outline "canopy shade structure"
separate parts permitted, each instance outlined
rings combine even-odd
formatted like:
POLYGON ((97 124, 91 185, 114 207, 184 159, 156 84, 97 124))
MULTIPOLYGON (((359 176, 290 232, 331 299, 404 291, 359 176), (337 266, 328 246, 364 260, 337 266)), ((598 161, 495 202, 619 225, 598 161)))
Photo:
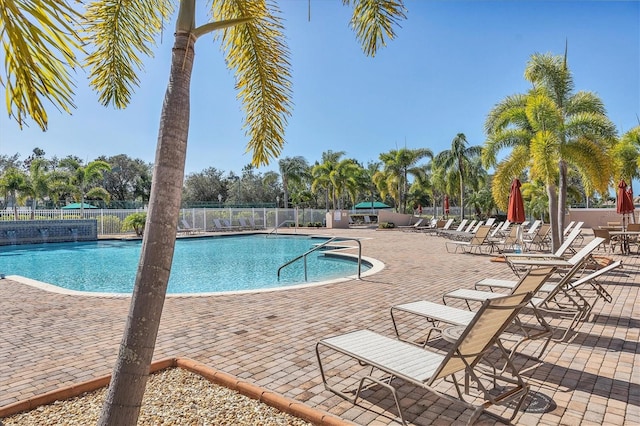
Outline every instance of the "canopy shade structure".
POLYGON ((391 208, 391 206, 387 205, 384 203, 377 201, 373 202, 369 201, 365 201, 357 204, 353 207, 356 209, 384 209, 391 208))
POLYGON ((98 207, 85 203, 71 203, 61 208, 64 209, 79 209, 83 208, 88 209, 97 209, 98 207))

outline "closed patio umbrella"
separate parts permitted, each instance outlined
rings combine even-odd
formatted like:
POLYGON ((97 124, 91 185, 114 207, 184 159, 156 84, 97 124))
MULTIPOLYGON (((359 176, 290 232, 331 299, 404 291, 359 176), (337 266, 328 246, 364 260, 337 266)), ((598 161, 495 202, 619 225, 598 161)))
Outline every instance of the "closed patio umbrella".
POLYGON ((512 181, 509 199, 509 203, 507 213, 507 220, 512 223, 516 223, 518 227, 516 239, 516 252, 519 252, 522 244, 522 232, 521 225, 525 218, 524 204, 520 188, 521 186, 520 180, 516 178, 512 181))
POLYGON ((444 209, 445 215, 449 216, 448 215, 450 211, 450 208, 449 199, 448 195, 445 195, 444 202, 444 209))
POLYGON ((623 178, 618 184, 617 199, 616 208, 616 212, 623 215, 623 220, 622 224, 624 229, 626 229, 625 219, 627 214, 632 214, 634 210, 634 205, 633 200, 631 194, 627 190, 628 186, 623 178))

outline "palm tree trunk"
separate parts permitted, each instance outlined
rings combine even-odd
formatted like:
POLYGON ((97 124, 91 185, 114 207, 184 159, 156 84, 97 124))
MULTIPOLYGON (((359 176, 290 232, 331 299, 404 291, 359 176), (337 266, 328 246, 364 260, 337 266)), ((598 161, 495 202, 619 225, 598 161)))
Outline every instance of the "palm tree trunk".
POLYGON ((547 192, 549 200, 549 214, 550 224, 552 243, 552 252, 555 252, 561 245, 558 233, 558 215, 556 214, 558 207, 557 202, 558 199, 555 185, 551 184, 547 184, 547 192))
POLYGON ((125 329, 108 394, 102 410, 98 425, 136 425, 160 322, 173 256, 180 205, 189 126, 189 90, 194 54, 194 39, 189 33, 178 30, 175 37, 169 82, 163 103, 147 221, 131 305, 125 329))
POLYGON ((464 184, 462 178, 462 174, 460 174, 460 200, 461 216, 461 220, 465 219, 464 218, 464 184))
MULTIPOLYGON (((558 200, 558 207, 557 212, 558 226, 556 230, 557 234, 559 244, 562 244, 564 236, 564 226, 565 210, 567 194, 567 163, 563 160, 559 160, 559 177, 558 200)), ((551 232, 554 232, 553 227, 551 232)), ((557 248, 554 246, 554 250, 557 248)))

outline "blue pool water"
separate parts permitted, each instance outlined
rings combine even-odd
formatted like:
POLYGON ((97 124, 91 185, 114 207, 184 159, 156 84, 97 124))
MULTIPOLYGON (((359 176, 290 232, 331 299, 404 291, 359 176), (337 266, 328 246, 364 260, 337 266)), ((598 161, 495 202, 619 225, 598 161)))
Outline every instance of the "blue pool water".
MULTIPOLYGON (((277 276, 279 266, 312 248, 314 244, 321 243, 323 239, 299 236, 280 236, 250 235, 203 238, 183 239, 177 240, 168 289, 168 293, 199 293, 262 289, 285 286, 304 282, 303 260, 281 270, 280 281, 277 276)), ((77 291, 117 293, 132 293, 141 247, 141 241, 97 241, 93 242, 6 246, 0 247, 0 272, 9 275, 18 275, 77 291)), ((307 257, 308 281, 323 281, 357 274, 357 262, 343 260, 325 256, 320 249, 307 257)), ((363 262, 362 272, 369 266, 363 262)))

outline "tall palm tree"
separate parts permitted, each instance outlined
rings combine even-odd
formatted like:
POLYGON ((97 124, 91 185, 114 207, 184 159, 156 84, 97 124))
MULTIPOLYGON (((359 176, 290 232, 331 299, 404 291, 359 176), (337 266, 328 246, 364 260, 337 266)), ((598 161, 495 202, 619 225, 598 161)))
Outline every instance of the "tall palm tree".
POLYGON ((81 217, 84 212, 85 197, 98 198, 108 201, 111 197, 107 190, 96 183, 103 178, 103 172, 111 170, 111 166, 104 161, 97 160, 91 162, 84 166, 74 158, 66 158, 60 161, 60 166, 66 168, 70 173, 70 183, 74 189, 73 191, 76 201, 80 202, 81 208, 81 217))
POLYGON ((344 208, 343 196, 348 195, 352 202, 352 205, 356 203, 357 192, 359 188, 359 177, 361 174, 363 169, 354 159, 345 159, 336 164, 335 170, 331 173, 330 178, 335 191, 334 194, 338 202, 337 208, 340 209, 344 208))
POLYGON ((433 154, 431 150, 427 148, 412 149, 404 148, 396 150, 391 150, 388 152, 380 154, 379 158, 383 163, 383 172, 386 176, 387 185, 396 186, 393 189, 388 187, 389 193, 395 200, 398 210, 402 205, 402 210, 406 213, 407 207, 407 195, 409 186, 408 177, 417 173, 419 169, 416 166, 419 161, 426 157, 433 158, 433 154))
POLYGON ((335 170, 341 158, 345 153, 344 151, 336 151, 329 150, 322 153, 321 163, 316 165, 310 170, 313 178, 311 190, 314 192, 321 190, 325 190, 325 208, 329 211, 329 199, 331 196, 332 207, 337 209, 337 201, 334 184, 331 178, 332 174, 335 174, 335 170))
POLYGON ((547 189, 553 249, 557 249, 562 242, 564 225, 568 165, 573 165, 579 172, 584 182, 601 192, 605 192, 611 178, 611 159, 608 152, 615 138, 616 132, 615 127, 607 117, 602 101, 593 93, 581 91, 573 94, 573 79, 567 64, 565 51, 564 57, 547 54, 533 54, 525 69, 525 78, 532 83, 532 88, 528 93, 509 96, 495 106, 486 118, 485 129, 488 137, 483 150, 483 163, 487 166, 497 166, 492 189, 496 202, 501 208, 505 208, 510 181, 528 168, 531 173, 531 178, 543 181, 547 189), (496 159, 499 151, 508 147, 512 148, 511 154, 498 163, 496 159))
POLYGON ((440 152, 434 159, 434 163, 445 169, 449 169, 455 172, 457 176, 459 184, 459 202, 461 209, 461 219, 464 219, 464 205, 465 207, 464 197, 465 179, 469 177, 468 172, 470 168, 470 164, 473 159, 481 154, 482 146, 469 146, 466 137, 463 133, 458 133, 452 141, 450 149, 440 152))
POLYGON ((33 201, 31 213, 31 218, 34 219, 39 199, 44 199, 44 197, 48 195, 49 191, 50 176, 48 172, 49 166, 49 161, 43 158, 36 158, 29 164, 29 180, 33 201))
POLYGON ((301 156, 296 156, 294 157, 286 157, 279 160, 279 166, 283 189, 283 204, 284 208, 288 208, 289 192, 289 182, 300 182, 304 179, 305 175, 309 173, 309 166, 305 158, 301 156))
POLYGON ((8 167, 0 177, 0 190, 9 194, 12 200, 14 213, 14 219, 18 221, 18 211, 17 206, 18 194, 22 191, 28 191, 29 189, 27 175, 22 171, 14 167, 8 167))
MULTIPOLYGON (((287 117, 290 113, 290 73, 279 11, 272 2, 252 0, 213 0, 210 5, 213 22, 196 25, 196 0, 179 0, 168 84, 161 113, 151 193, 141 256, 123 340, 99 424, 136 424, 158 330, 173 256, 184 174, 190 114, 190 84, 197 40, 218 29, 224 29, 219 39, 226 52, 226 64, 235 71, 237 84, 246 114, 245 126, 250 137, 248 149, 253 152, 254 165, 268 164, 270 158, 278 155, 284 143, 283 135, 287 117)), ((46 128, 48 117, 39 99, 49 99, 62 111, 72 108, 73 85, 68 68, 80 65, 76 55, 86 42, 94 45, 86 63, 90 68, 90 82, 103 104, 123 108, 129 103, 133 89, 138 83, 136 72, 142 62, 138 54, 151 55, 155 38, 172 11, 173 2, 166 0, 123 2, 96 0, 87 6, 83 26, 87 36, 81 39, 75 30, 79 20, 76 11, 64 2, 43 0, 34 15, 28 3, 5 1, 0 13, 5 60, 10 78, 2 79, 7 85, 9 112, 21 123, 25 116, 31 116, 41 127, 46 128)), ((344 4, 353 6, 352 27, 366 54, 373 57, 386 40, 395 38, 394 29, 405 16, 402 0, 386 0, 367 2, 345 0, 344 4)))

